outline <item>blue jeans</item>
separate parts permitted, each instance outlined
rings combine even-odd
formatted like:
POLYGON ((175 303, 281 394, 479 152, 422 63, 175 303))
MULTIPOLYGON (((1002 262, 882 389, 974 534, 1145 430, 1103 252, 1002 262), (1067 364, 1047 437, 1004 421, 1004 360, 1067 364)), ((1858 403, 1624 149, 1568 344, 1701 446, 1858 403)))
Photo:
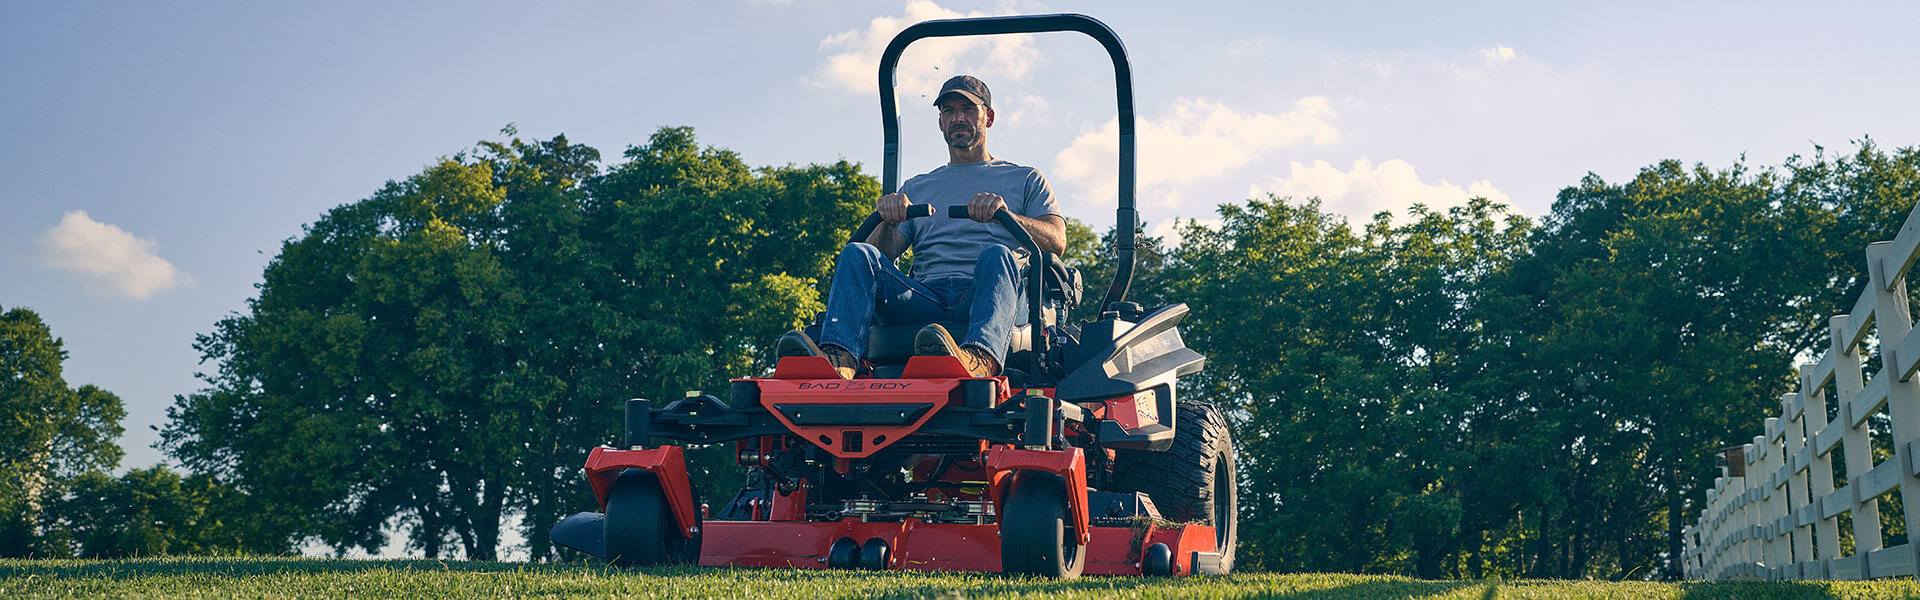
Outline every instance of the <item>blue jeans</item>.
POLYGON ((992 246, 977 259, 973 278, 951 277, 922 282, 906 276, 877 247, 861 242, 849 243, 838 256, 820 343, 837 346, 860 358, 865 356, 865 346, 871 324, 893 325, 942 321, 967 321, 969 325, 961 343, 987 351, 998 364, 1004 365, 1012 327, 1027 320, 1019 259, 1005 246, 992 246))

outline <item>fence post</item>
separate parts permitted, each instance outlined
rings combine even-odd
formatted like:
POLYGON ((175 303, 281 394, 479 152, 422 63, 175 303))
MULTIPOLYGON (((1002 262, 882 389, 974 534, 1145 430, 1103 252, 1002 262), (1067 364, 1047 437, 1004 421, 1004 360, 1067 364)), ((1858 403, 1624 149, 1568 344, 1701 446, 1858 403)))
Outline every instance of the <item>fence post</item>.
MULTIPOLYGON (((1811 496, 1815 498, 1815 539, 1822 578, 1832 577, 1828 568, 1833 560, 1841 557, 1839 543, 1837 518, 1826 518, 1825 499, 1835 492, 1831 460, 1831 448, 1821 444, 1821 433, 1834 426, 1837 419, 1827 419, 1827 404, 1829 400, 1825 391, 1825 383, 1832 373, 1820 373, 1818 364, 1806 364, 1801 367, 1801 383, 1802 397, 1807 400, 1805 410, 1808 414, 1817 415, 1822 425, 1815 430, 1815 448, 1809 468, 1811 496)), ((1834 315, 1827 320, 1830 337, 1837 337, 1846 326, 1847 315, 1834 315)))
MULTIPOLYGON (((1744 552, 1743 542, 1735 535, 1742 529, 1744 516, 1740 514, 1738 504, 1744 494, 1746 482, 1744 476, 1729 475, 1721 496, 1721 505, 1718 527, 1720 539, 1720 551, 1718 557, 1717 578, 1724 579, 1734 576, 1733 570, 1739 564, 1744 552)), ((1739 468, 1744 472, 1746 461, 1742 458, 1739 468)))
POLYGON ((1706 578, 1719 579, 1724 577, 1725 556, 1728 550, 1728 543, 1724 526, 1727 514, 1727 500, 1731 483, 1730 470, 1723 467, 1710 493, 1709 499, 1710 513, 1707 519, 1709 557, 1706 569, 1706 578))
POLYGON ((1788 497, 1786 522, 1791 532, 1791 554, 1790 573, 1793 579, 1808 579, 1807 568, 1817 560, 1812 547, 1812 513, 1818 512, 1809 493, 1808 469, 1812 452, 1808 448, 1806 411, 1803 396, 1797 392, 1781 396, 1784 418, 1784 456, 1787 462, 1786 492, 1788 497))
POLYGON ((1726 469, 1720 469, 1720 477, 1713 478, 1713 487, 1707 489, 1707 509, 1699 513, 1699 551, 1702 555, 1699 559, 1699 578, 1704 579, 1714 579, 1718 574, 1715 570, 1720 564, 1720 530, 1715 525, 1715 518, 1720 512, 1720 488, 1726 487, 1726 469))
POLYGON ((1745 490, 1741 507, 1742 517, 1740 534, 1745 539, 1740 571, 1746 577, 1752 579, 1760 578, 1756 568, 1764 564, 1764 539, 1759 533, 1759 526, 1762 519, 1761 493, 1765 486, 1761 453, 1764 447, 1764 437, 1755 435, 1746 446, 1744 453, 1746 457, 1745 490))
POLYGON ((1903 356, 1917 351, 1908 344, 1913 324, 1908 301, 1904 273, 1907 256, 1891 256, 1896 242, 1875 242, 1866 249, 1870 282, 1869 290, 1875 297, 1875 312, 1881 346, 1882 369, 1876 377, 1888 381, 1887 411, 1891 422, 1895 452, 1892 458, 1900 472, 1900 488, 1906 529, 1906 554, 1896 559, 1905 567, 1892 567, 1888 574, 1914 575, 1917 558, 1913 552, 1920 537, 1914 526, 1920 519, 1920 477, 1915 476, 1912 443, 1920 437, 1920 381, 1912 380, 1913 356, 1903 356))
POLYGON ((1766 564, 1768 579, 1780 580, 1786 577, 1785 569, 1792 565, 1791 529, 1780 526, 1784 519, 1790 515, 1790 509, 1784 475, 1788 457, 1784 444, 1784 418, 1767 418, 1764 422, 1763 433, 1765 446, 1763 458, 1764 493, 1765 501, 1763 505, 1761 531, 1767 542, 1766 564))
MULTIPOLYGON (((1881 548, 1881 533, 1877 501, 1869 497, 1864 503, 1858 494, 1860 477, 1873 466, 1868 415, 1854 415, 1853 400, 1864 388, 1857 346, 1847 331, 1835 331, 1831 353, 1834 359, 1835 400, 1838 406, 1838 425, 1843 426, 1842 447, 1848 485, 1846 497, 1849 503, 1854 545, 1853 555, 1830 563, 1829 576, 1835 579, 1863 579, 1868 577, 1866 557, 1872 551, 1881 548)), ((1846 330, 1852 328, 1851 319, 1844 317, 1846 330)))

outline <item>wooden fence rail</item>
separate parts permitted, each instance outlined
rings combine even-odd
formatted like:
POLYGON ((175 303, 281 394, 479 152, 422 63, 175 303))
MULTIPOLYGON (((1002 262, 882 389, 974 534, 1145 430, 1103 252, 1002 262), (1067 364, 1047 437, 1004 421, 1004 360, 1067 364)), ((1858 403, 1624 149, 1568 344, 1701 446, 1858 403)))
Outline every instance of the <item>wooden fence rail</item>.
POLYGON ((1893 241, 1870 244, 1866 250, 1870 284, 1855 301, 1851 312, 1827 318, 1830 345, 1816 362, 1799 366, 1799 391, 1781 396, 1779 417, 1765 419, 1763 434, 1733 452, 1709 491, 1698 522, 1684 529, 1684 577, 1695 580, 1740 579, 1783 580, 1912 577, 1920 560, 1920 446, 1920 381, 1913 378, 1920 361, 1920 335, 1911 335, 1914 320, 1909 309, 1906 276, 1920 252, 1920 207, 1915 207, 1893 241), (1883 548, 1881 508, 1897 494, 1903 514, 1894 516, 1905 524, 1905 543, 1883 548), (1871 381, 1865 381, 1861 360, 1877 355, 1879 366, 1871 381), (1843 548, 1840 529, 1843 514, 1851 521, 1851 549, 1843 548), (1875 462, 1874 434, 1880 435, 1884 459, 1875 462))

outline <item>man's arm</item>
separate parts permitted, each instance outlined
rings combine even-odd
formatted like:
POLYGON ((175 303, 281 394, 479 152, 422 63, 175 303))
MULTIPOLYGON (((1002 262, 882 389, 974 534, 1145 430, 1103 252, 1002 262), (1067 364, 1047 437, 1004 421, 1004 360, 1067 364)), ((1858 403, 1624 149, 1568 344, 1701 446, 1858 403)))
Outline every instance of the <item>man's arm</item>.
MULTIPOLYGON (((1057 215, 1044 215, 1038 218, 1030 218, 1013 213, 1014 219, 1026 230, 1041 251, 1057 255, 1065 254, 1065 226, 1064 219, 1057 215)), ((993 216, 998 210, 1008 208, 1003 198, 993 193, 980 193, 975 195, 969 203, 969 216, 976 221, 986 223, 993 223, 993 216)))
POLYGON ((883 221, 868 237, 866 242, 874 246, 891 259, 896 259, 907 250, 907 239, 899 230, 897 225, 907 220, 907 207, 911 204, 905 194, 897 193, 884 195, 876 201, 876 211, 881 216, 883 221))
POLYGON ((897 259, 907 249, 907 241, 904 235, 899 231, 897 226, 891 223, 881 222, 867 238, 866 242, 874 246, 885 255, 892 259, 897 259))
POLYGON ((1056 255, 1063 255, 1065 250, 1065 226, 1064 219, 1058 215, 1044 215, 1038 218, 1030 218, 1014 214, 1014 219, 1022 225, 1033 239, 1037 247, 1042 251, 1056 255))

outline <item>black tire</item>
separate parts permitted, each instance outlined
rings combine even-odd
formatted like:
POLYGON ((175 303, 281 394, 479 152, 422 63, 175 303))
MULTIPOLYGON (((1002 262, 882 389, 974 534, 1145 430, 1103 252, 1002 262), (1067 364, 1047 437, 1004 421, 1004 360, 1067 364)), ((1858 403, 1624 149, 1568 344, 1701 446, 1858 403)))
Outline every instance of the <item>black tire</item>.
POLYGON ((655 475, 643 469, 627 469, 619 475, 607 496, 604 541, 608 559, 616 566, 645 566, 687 561, 689 547, 697 560, 697 541, 688 539, 680 532, 667 499, 655 475))
POLYGON ((1212 526, 1216 529, 1216 550, 1223 555, 1223 566, 1230 571, 1237 542, 1237 471, 1230 431, 1224 414, 1219 407, 1207 402, 1180 401, 1177 408, 1175 440, 1166 451, 1117 451, 1112 481, 1117 492, 1146 492, 1165 519, 1182 523, 1196 522, 1212 526))
POLYGON ((1170 547, 1163 543, 1155 543, 1148 547, 1142 556, 1141 569, 1143 575, 1152 576, 1170 576, 1172 572, 1172 556, 1170 547))
POLYGON ((999 524, 1003 573, 1042 576, 1057 579, 1078 578, 1084 570, 1086 551, 1073 528, 1067 504, 1067 488, 1064 478, 1056 474, 1038 471, 1023 470, 1016 472, 1008 490, 999 524))
POLYGON ((827 556, 827 566, 831 569, 852 569, 858 567, 860 544, 851 538, 843 537, 838 539, 830 546, 827 556))
POLYGON ((888 566, 890 549, 886 542, 878 538, 873 538, 861 545, 858 563, 858 568, 866 570, 886 570, 888 566))

